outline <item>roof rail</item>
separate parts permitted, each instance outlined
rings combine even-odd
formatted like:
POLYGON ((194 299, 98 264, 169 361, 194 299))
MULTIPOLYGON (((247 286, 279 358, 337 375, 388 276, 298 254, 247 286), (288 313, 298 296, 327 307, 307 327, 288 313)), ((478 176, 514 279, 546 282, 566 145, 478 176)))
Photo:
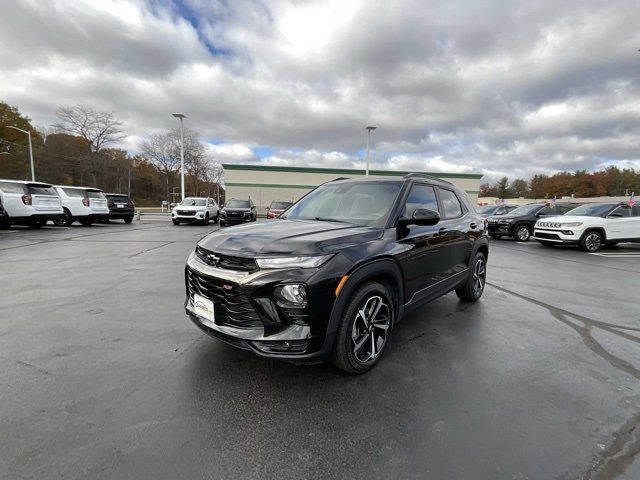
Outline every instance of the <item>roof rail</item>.
POLYGON ((422 178, 434 180, 453 185, 451 182, 435 176, 423 173, 415 172, 405 174, 403 178, 422 178))

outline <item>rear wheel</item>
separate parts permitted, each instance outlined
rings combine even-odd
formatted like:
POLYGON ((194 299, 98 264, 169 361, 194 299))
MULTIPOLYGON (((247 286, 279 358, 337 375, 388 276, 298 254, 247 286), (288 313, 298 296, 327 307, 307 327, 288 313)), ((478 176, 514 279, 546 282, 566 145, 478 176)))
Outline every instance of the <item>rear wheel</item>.
POLYGON ((125 219, 124 217, 124 221, 127 225, 128 224, 132 223, 133 219, 133 217, 126 217, 125 219))
POLYGON ((342 315, 336 336, 330 360, 338 367, 352 374, 360 374, 365 373, 375 366, 384 353, 389 342, 394 320, 394 312, 392 298, 386 286, 376 282, 368 282, 358 289, 348 301, 342 315))
POLYGON ((604 239, 602 235, 599 231, 592 230, 585 233, 580 241, 580 248, 585 251, 591 253, 596 252, 601 249, 604 243, 604 239))
POLYGON ((9 215, 5 212, 4 214, 0 216, 0 230, 6 230, 10 229, 11 225, 11 221, 9 215))
POLYGON ((492 239, 501 239, 502 237, 502 235, 496 234, 489 234, 492 239))
POLYGON ((531 236, 531 228, 527 225, 520 225, 516 227, 515 234, 515 239, 518 241, 525 242, 529 240, 531 236))
POLYGON ((60 217, 53 220, 53 223, 58 226, 70 226, 73 222, 73 218, 68 210, 65 207, 64 212, 65 217, 60 217))
POLYGON ((486 282, 486 258, 483 253, 478 252, 474 258, 469 276, 466 282, 460 287, 456 289, 456 293, 460 300, 467 302, 476 302, 482 295, 486 282))

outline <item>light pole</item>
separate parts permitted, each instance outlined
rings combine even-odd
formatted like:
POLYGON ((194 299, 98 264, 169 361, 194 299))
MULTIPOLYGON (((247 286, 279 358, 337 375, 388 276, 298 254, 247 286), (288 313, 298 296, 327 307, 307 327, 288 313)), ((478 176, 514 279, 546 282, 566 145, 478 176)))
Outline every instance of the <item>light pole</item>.
POLYGON ((31 180, 35 182, 34 162, 33 158, 32 143, 31 136, 31 132, 22 129, 14 126, 7 126, 7 128, 10 128, 24 133, 27 134, 28 138, 29 146, 30 157, 31 173, 31 180))
POLYGON ((367 134, 366 155, 366 176, 370 175, 369 174, 369 162, 370 148, 370 144, 371 132, 377 128, 378 127, 372 126, 367 126, 366 128, 367 134))
POLYGON ((181 166, 181 198, 184 202, 185 194, 185 190, 184 167, 184 139, 183 120, 186 116, 180 113, 171 114, 180 120, 180 144, 181 166))

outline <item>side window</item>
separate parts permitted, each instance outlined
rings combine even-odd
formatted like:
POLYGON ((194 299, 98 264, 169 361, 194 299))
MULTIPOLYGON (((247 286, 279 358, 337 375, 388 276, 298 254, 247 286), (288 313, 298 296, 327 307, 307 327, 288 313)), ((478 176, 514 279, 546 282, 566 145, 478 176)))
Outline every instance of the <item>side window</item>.
POLYGON ((557 212, 559 215, 563 215, 572 209, 575 208, 575 205, 558 205, 557 208, 557 212))
POLYGON ((426 185, 414 184, 412 187, 408 197, 403 215, 406 217, 411 217, 415 209, 429 209, 438 212, 438 206, 434 189, 433 187, 426 185))
POLYGON ((619 206, 608 215, 612 215, 616 217, 622 216, 623 218, 627 218, 632 216, 632 208, 631 208, 624 206, 619 206))
POLYGON ((537 214, 540 215, 553 215, 555 214, 554 209, 547 205, 540 210, 539 210, 537 214))
POLYGON ((504 207, 499 207, 494 213, 494 215, 504 215, 506 212, 506 208, 504 207))
POLYGON ((632 216, 635 217, 640 217, 640 204, 634 204, 632 208, 632 216))
POLYGON ((7 193, 24 194, 25 192, 24 185, 19 183, 5 182, 0 182, 0 190, 5 193, 7 193))
POLYGON ((455 218, 461 216, 463 212, 462 207, 459 200, 454 192, 446 189, 439 188, 440 199, 441 199, 444 212, 444 218, 455 218))

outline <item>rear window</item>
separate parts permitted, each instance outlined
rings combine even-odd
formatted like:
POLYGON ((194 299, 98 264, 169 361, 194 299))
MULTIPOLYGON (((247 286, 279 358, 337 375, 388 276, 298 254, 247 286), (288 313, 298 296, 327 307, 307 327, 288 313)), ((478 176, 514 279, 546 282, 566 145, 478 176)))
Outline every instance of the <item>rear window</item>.
POLYGON ((112 201, 118 203, 127 203, 128 201, 128 196, 124 195, 106 195, 107 198, 112 201))
POLYGON ((32 185, 27 185, 27 190, 29 194, 36 195, 41 195, 58 196, 58 194, 54 188, 52 187, 32 185))
POLYGON ((250 205, 249 201, 239 200, 229 200, 226 204, 225 206, 231 208, 250 208, 250 205))
POLYGON ((71 188, 62 188, 63 192, 69 197, 80 198, 84 198, 84 190, 71 188))
POLYGON ((96 191, 86 190, 86 196, 89 198, 105 199, 105 198, 104 194, 100 191, 96 191))
POLYGON ((0 190, 5 193, 9 193, 24 194, 25 192, 25 188, 24 184, 19 183, 7 182, 0 182, 0 190))

